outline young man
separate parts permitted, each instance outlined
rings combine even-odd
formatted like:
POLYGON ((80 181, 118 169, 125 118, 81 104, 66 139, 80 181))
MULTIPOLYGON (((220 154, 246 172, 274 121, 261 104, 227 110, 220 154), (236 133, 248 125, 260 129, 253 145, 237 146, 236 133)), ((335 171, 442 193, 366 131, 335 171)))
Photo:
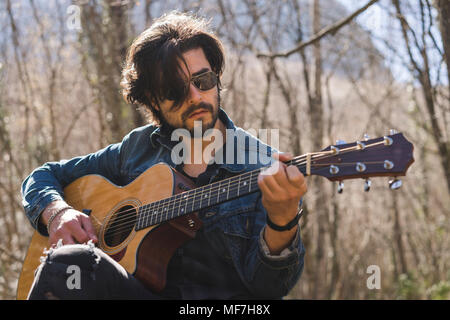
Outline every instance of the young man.
MULTIPOLYGON (((203 225, 194 238, 178 249, 170 260, 167 272, 167 283, 163 291, 156 293, 147 288, 115 261, 93 245, 98 240, 90 219, 87 215, 70 207, 64 200, 63 189, 76 179, 88 174, 99 174, 117 185, 127 185, 147 169, 159 162, 164 162, 192 179, 198 187, 233 175, 263 167, 262 162, 252 163, 236 161, 242 154, 247 161, 254 152, 261 153, 249 147, 251 142, 239 147, 226 133, 230 131, 254 141, 255 137, 236 127, 220 106, 220 78, 223 72, 224 62, 223 46, 210 30, 204 20, 186 14, 172 13, 160 18, 134 41, 129 50, 123 73, 122 88, 127 101, 143 105, 152 119, 152 124, 133 130, 119 143, 111 145, 95 153, 65 161, 47 163, 33 171, 22 185, 24 209, 33 226, 43 235, 48 235, 50 244, 63 243, 49 252, 38 270, 29 295, 30 299, 58 298, 95 299, 156 299, 161 298, 188 299, 279 298, 287 294, 299 278, 303 269, 304 248, 302 244, 298 225, 299 205, 306 190, 306 181, 296 166, 286 166, 282 161, 290 160, 289 155, 278 154, 272 162, 271 173, 258 175, 258 184, 261 192, 238 198, 199 212, 203 225), (200 161, 187 161, 195 158, 195 152, 202 152, 212 143, 207 134, 189 139, 185 143, 193 152, 184 157, 184 162, 175 163, 173 133, 177 130, 193 134, 200 123, 202 132, 218 132, 222 134, 224 152, 232 145, 234 156, 222 163, 202 156, 200 161), (82 285, 76 291, 67 287, 67 268, 73 265, 81 267, 82 285)), ((265 155, 270 157, 272 151, 269 147, 265 155)))

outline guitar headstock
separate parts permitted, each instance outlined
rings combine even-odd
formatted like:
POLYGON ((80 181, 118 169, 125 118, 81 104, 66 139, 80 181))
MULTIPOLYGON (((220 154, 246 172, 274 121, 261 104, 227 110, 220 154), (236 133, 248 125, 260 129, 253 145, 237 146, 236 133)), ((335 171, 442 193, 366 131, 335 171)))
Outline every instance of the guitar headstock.
POLYGON ((397 133, 382 137, 357 141, 353 143, 333 145, 326 148, 321 152, 313 154, 310 165, 310 174, 319 175, 327 178, 332 181, 343 181, 341 180, 360 178, 367 179, 371 177, 380 177, 384 176, 391 177, 404 176, 410 165, 414 162, 413 153, 413 145, 406 139, 402 133, 397 133))

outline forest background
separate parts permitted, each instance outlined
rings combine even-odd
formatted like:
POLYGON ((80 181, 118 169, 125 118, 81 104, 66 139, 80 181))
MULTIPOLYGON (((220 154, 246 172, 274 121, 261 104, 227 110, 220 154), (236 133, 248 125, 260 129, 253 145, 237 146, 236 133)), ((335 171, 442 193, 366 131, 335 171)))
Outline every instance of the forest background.
POLYGON ((33 230, 24 214, 20 192, 21 183, 32 170, 47 161, 54 161, 92 152, 118 141, 130 130, 147 122, 136 106, 126 104, 121 95, 119 82, 125 53, 133 39, 158 17, 172 10, 194 12, 211 19, 212 27, 225 44, 227 57, 222 104, 235 123, 245 129, 280 129, 280 149, 297 155, 319 150, 339 140, 353 141, 362 139, 365 132, 372 137, 383 136, 393 129, 402 132, 414 145, 414 161, 399 190, 390 191, 387 179, 373 179, 370 192, 363 192, 364 180, 345 181, 344 193, 337 194, 337 185, 319 177, 309 177, 309 188, 304 204, 306 213, 301 222, 303 240, 307 251, 304 274, 286 298, 297 299, 450 299, 450 293, 450 129, 449 67, 450 63, 450 0, 178 0, 1 0, 0 8, 0 299, 14 299, 22 264, 33 230))

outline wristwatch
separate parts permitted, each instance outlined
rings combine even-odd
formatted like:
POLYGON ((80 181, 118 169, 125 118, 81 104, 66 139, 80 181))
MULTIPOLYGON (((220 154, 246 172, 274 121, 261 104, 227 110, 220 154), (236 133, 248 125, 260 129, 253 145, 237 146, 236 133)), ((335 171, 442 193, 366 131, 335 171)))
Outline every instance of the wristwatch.
POLYGON ((284 226, 281 226, 277 225, 270 220, 269 215, 266 216, 266 222, 269 227, 277 231, 286 231, 290 230, 297 225, 300 218, 303 214, 303 209, 301 208, 297 213, 297 214, 294 219, 284 226))

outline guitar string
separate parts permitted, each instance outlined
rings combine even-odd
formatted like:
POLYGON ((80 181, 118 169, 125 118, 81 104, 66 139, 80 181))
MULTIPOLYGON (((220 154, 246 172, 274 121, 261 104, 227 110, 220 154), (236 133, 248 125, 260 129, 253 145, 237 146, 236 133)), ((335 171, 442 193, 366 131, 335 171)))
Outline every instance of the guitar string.
MULTIPOLYGON (((123 221, 119 224, 111 223, 112 226, 106 229, 108 230, 107 235, 105 235, 105 239, 107 239, 121 232, 122 231, 130 229, 137 223, 135 222, 136 218, 134 212, 132 218, 128 217, 127 221, 123 221)), ((162 221, 155 220, 155 222, 147 225, 144 227, 148 227, 150 226, 159 224, 165 221, 173 219, 179 217, 180 215, 187 214, 187 213, 180 214, 180 212, 174 217, 170 217, 170 219, 160 220, 162 221)), ((256 181, 254 181, 256 184, 257 177, 258 176, 251 178, 256 181)), ((151 216, 156 216, 159 214, 157 213, 152 213, 151 216)), ((199 209, 195 210, 188 211, 188 213, 191 213, 196 211, 199 209)), ((343 165, 347 165, 345 164, 340 164, 343 165)), ((378 162, 381 163, 383 162, 378 162)))
MULTIPOLYGON (((239 184, 242 179, 246 179, 258 170, 254 170, 247 173, 225 179, 215 183, 194 189, 175 195, 169 198, 156 201, 153 203, 144 205, 138 208, 139 214, 139 219, 153 219, 153 217, 160 214, 160 209, 170 207, 170 205, 174 204, 174 209, 178 201, 185 201, 186 205, 185 207, 189 204, 190 200, 193 200, 192 206, 197 201, 202 201, 207 198, 199 197, 197 200, 197 191, 201 194, 207 191, 211 195, 214 191, 214 196, 220 197, 220 193, 215 193, 226 185, 225 181, 230 180, 227 187, 228 192, 232 192, 241 187, 239 184), (240 180, 235 185, 236 180, 240 180), (232 188, 230 188, 231 183, 233 183, 232 188), (187 193, 192 193, 189 195, 185 194, 187 193), (148 215, 149 211, 152 214, 148 215), (209 189, 206 188, 210 185, 209 189), (168 201, 167 199, 173 199, 168 201)), ((126 213, 132 215, 130 220, 135 220, 135 214, 137 210, 135 208, 120 212, 120 217, 116 218, 112 224, 118 225, 117 223, 128 218, 126 213)), ((311 153, 312 157, 314 160, 329 156, 334 156, 335 154, 330 151, 320 151, 322 152, 311 153)), ((297 165, 302 164, 301 160, 306 159, 308 155, 304 155, 298 156, 284 163, 288 165, 293 164, 297 165)), ((357 146, 344 149, 341 150, 341 153, 358 150, 357 146)), ((267 169, 269 167, 265 167, 258 169, 261 170, 267 169)), ((366 147, 372 146, 379 143, 375 143, 366 147)), ((162 213, 167 215, 169 213, 162 213)), ((250 181, 250 187, 252 182, 250 181)), ((174 218, 172 215, 171 219, 174 218)))
MULTIPOLYGON (((154 211, 148 216, 147 213, 157 208, 150 208, 152 204, 141 206, 140 208, 150 205, 149 207, 140 212, 138 218, 135 217, 136 213, 136 209, 132 209, 124 211, 120 214, 120 217, 116 219, 111 223, 107 224, 112 226, 108 228, 109 234, 113 229, 116 233, 118 228, 122 230, 127 229, 135 225, 137 219, 143 218, 143 214, 147 214, 144 218, 148 221, 149 217, 151 222, 154 217, 160 214, 159 210, 169 204, 175 204, 178 200, 187 202, 186 203, 185 209, 189 203, 189 200, 193 200, 192 207, 193 208, 197 201, 203 202, 203 198, 196 199, 198 189, 204 189, 204 187, 193 189, 188 192, 192 193, 194 190, 194 195, 190 195, 186 198, 187 195, 176 197, 167 203, 162 200, 157 201, 154 203, 159 203, 156 211, 154 211), (128 219, 129 225, 123 228, 124 224, 128 219)), ((223 181, 229 180, 227 198, 230 192, 240 188, 239 183, 242 179, 243 176, 267 169, 269 167, 262 167, 264 168, 257 169, 238 176, 230 177, 214 184, 218 184, 216 191, 222 187, 221 185, 223 181), (236 188, 234 184, 230 189, 231 180, 239 180, 236 188)), ((336 154, 331 151, 323 151, 321 152, 313 153, 309 154, 315 161, 318 158, 328 158, 333 156, 336 154)), ((305 164, 300 160, 308 157, 308 154, 305 154, 294 158, 284 163, 288 165, 293 164, 298 165, 305 164)), ((358 146, 357 146, 340 149, 340 153, 348 153, 348 152, 360 150, 358 146)), ((371 147, 382 144, 385 144, 384 140, 365 146, 367 147, 371 147)), ((167 219, 168 212, 166 214, 166 221, 177 217, 180 216, 180 211, 176 217, 171 216, 171 218, 167 219)), ((313 164, 313 166, 320 166, 324 167, 331 164, 313 164)), ((156 222, 159 219, 155 219, 155 223, 146 226, 145 227, 163 222, 162 218, 160 222, 156 222)), ((354 164, 356 163, 340 163, 341 166, 354 164)), ((216 198, 220 199, 220 194, 218 193, 216 198)), ((212 187, 210 187, 210 193, 212 193, 212 187)), ((193 209, 189 212, 196 212, 193 209)), ((376 163, 382 163, 381 161, 376 163)), ((250 179, 254 179, 252 176, 250 179)), ((250 187, 252 182, 250 181, 250 187)), ((182 193, 178 195, 184 195, 182 193)), ((182 214, 186 214, 184 211, 182 214)))
MULTIPOLYGON (((156 203, 160 202, 157 208, 147 208, 148 210, 141 211, 137 219, 141 219, 143 217, 142 214, 146 214, 150 211, 154 210, 150 215, 146 215, 144 218, 148 221, 148 220, 152 221, 154 217, 159 215, 161 217, 159 210, 163 207, 169 204, 175 204, 179 200, 185 200, 186 206, 190 204, 188 200, 193 200, 192 207, 194 207, 196 203, 203 201, 202 197, 196 200, 197 192, 194 192, 194 195, 187 198, 185 194, 184 198, 180 197, 166 203, 162 200, 155 202, 156 203)), ((117 232, 120 227, 122 231, 123 230, 131 228, 136 222, 136 209, 130 209, 128 215, 131 215, 131 217, 124 217, 121 222, 120 219, 116 219, 111 223, 108 224, 112 226, 108 230, 108 234, 112 233, 112 231, 117 232), (123 222, 127 222, 128 219, 129 224, 127 225, 123 222)), ((306 163, 299 160, 307 157, 307 155, 303 155, 294 158, 286 162, 287 165, 292 164, 298 165, 302 165, 306 163)), ((328 158, 336 154, 328 152, 320 152, 311 155, 318 155, 313 158, 315 160, 318 158, 328 158)), ((252 171, 245 174, 244 175, 251 175, 259 170, 259 171, 267 169, 267 167, 264 167, 257 170, 252 171)), ((233 187, 229 189, 228 194, 234 191, 241 186, 238 185, 233 185, 233 187)), ((234 179, 235 181, 242 178, 243 174, 241 177, 236 176, 220 181, 221 183, 225 180, 234 179)), ((327 166, 330 164, 313 164, 313 167, 320 167, 327 166)), ((349 150, 343 149, 348 152, 356 150, 360 150, 355 147, 350 147, 349 150)), ((167 219, 167 212, 166 215, 166 221, 180 216, 180 211, 179 211, 177 216, 173 217, 173 213, 170 219, 167 219)), ((145 227, 152 225, 161 223, 163 220, 162 218, 160 222, 156 222, 159 219, 155 219, 155 222, 145 227)), ((340 163, 341 166, 355 164, 353 163, 340 163)), ((222 185, 218 185, 215 191, 219 191, 218 190, 222 185)), ((127 216, 127 214, 124 215, 125 210, 120 216, 127 216)), ((217 197, 220 198, 220 194, 217 194, 217 197)), ((190 212, 194 212, 197 210, 187 211, 190 212)), ((229 185, 231 184, 231 180, 229 180, 229 185)), ((255 180, 256 177, 251 179, 255 180)), ((251 183, 256 181, 250 181, 251 183)), ((184 211, 182 214, 186 214, 184 211)), ((191 192, 195 190, 194 188, 191 192)), ((209 191, 212 193, 212 190, 209 191)))
MULTIPOLYGON (((132 212, 127 214, 133 216, 127 217, 121 220, 120 223, 116 223, 117 220, 109 224, 113 226, 108 228, 108 234, 112 234, 121 230, 125 230, 130 228, 135 225, 136 215, 136 210, 127 210, 132 212), (126 222, 130 222, 127 225, 126 222)), ((147 220, 159 215, 160 212, 153 211, 149 216, 145 217, 147 220)), ((248 172, 243 175, 249 175, 251 176, 258 171, 264 170, 268 168, 266 167, 249 172, 248 172)), ((235 184, 229 189, 228 194, 235 191, 240 187, 235 184)), ((250 178, 251 179, 250 184, 257 185, 256 180, 257 182, 258 175, 250 178)), ((198 202, 204 200, 200 198, 196 199, 195 195, 189 199, 198 202)), ((158 206, 159 207, 158 211, 162 207, 168 205, 165 203, 163 203, 158 206)), ((220 193, 215 193, 214 197, 220 198, 220 193)), ((222 180, 223 181, 228 180, 233 178, 237 178, 236 176, 222 180)), ((294 164, 298 164, 296 160, 290 161, 294 164)), ((221 187, 216 188, 215 192, 219 190, 221 187)), ((171 204, 175 204, 176 201, 171 201, 171 204)), ((177 217, 171 217, 169 220, 177 217)), ((186 201, 189 206, 190 202, 186 201)), ((153 224, 158 224, 162 222, 157 223, 156 222, 153 224)), ((239 180, 235 179, 235 182, 239 180)), ((178 212, 179 217, 180 212, 178 212)), ((228 183, 231 184, 231 181, 228 183)), ((195 202, 192 204, 195 205, 195 202)), ((155 210, 155 208, 152 209, 155 210)), ((157 219, 154 220, 157 221, 157 219)))
MULTIPOLYGON (((223 182, 227 180, 234 179, 241 179, 245 175, 253 173, 258 170, 254 170, 240 175, 231 177, 215 183, 198 188, 187 191, 188 193, 192 193, 194 190, 194 196, 193 194, 194 202, 197 194, 197 190, 204 189, 208 186, 212 185, 216 184, 219 186, 213 187, 211 186, 209 192, 212 193, 213 188, 220 189, 223 182)), ((172 204, 176 203, 178 200, 182 201, 184 196, 185 197, 184 192, 173 196, 167 199, 173 199, 168 202, 164 202, 166 199, 162 199, 154 202, 155 203, 159 203, 158 210, 162 207, 172 204)), ((327 157, 327 156, 331 157, 337 154, 331 151, 320 151, 322 152, 310 153, 310 155, 316 159, 323 156, 327 157)), ((300 159, 306 159, 309 155, 305 154, 295 157, 292 159, 285 162, 287 165, 294 164, 298 165, 300 159)), ((346 153, 360 150, 359 146, 357 145, 352 147, 348 147, 340 150, 339 153, 346 153)), ((145 204, 137 209, 145 208, 140 213, 146 214, 147 212, 157 208, 151 208, 152 204, 145 204)), ((371 147, 387 143, 382 139, 381 141, 366 145, 366 148, 371 147)), ((123 217, 125 212, 134 215, 136 209, 132 208, 121 212, 120 216, 123 217)), ((327 166, 332 164, 318 164, 315 166, 327 166)), ((189 201, 192 196, 190 194, 189 196, 190 197, 183 199, 189 201)), ((116 222, 120 220, 118 217, 114 221, 116 222)), ((269 167, 264 167, 259 169, 262 170, 269 167)), ((229 185, 232 183, 229 181, 229 185)))
MULTIPOLYGON (((259 169, 250 171, 240 175, 227 178, 198 188, 192 189, 188 191, 174 195, 169 198, 159 200, 149 204, 143 205, 137 209, 142 209, 140 213, 146 214, 150 210, 160 209, 162 207, 166 206, 166 207, 176 203, 178 201, 188 201, 197 198, 198 194, 203 194, 208 193, 217 195, 217 191, 225 187, 234 186, 237 180, 243 180, 247 179, 259 169), (187 193, 192 193, 187 197, 187 193), (158 205, 155 207, 156 203, 158 205), (168 201, 168 199, 172 199, 168 201)), ((128 209, 120 213, 120 217, 125 215, 123 214, 132 212, 134 214, 136 210, 134 209, 128 209)), ((304 156, 299 156, 292 160, 293 163, 295 160, 299 160, 304 156)), ((116 223, 120 219, 115 219, 116 223)))
MULTIPOLYGON (((133 217, 128 220, 129 224, 124 224, 123 222, 118 224, 114 222, 109 225, 113 225, 108 230, 108 235, 114 236, 113 235, 121 230, 125 230, 130 228, 135 225, 135 221, 136 219, 135 215, 135 211, 133 211, 133 217)), ((196 192, 193 197, 189 198, 193 200, 192 209, 199 202, 204 200, 200 198, 196 200, 196 192)), ((155 212, 145 218, 153 219, 154 216, 158 216, 161 212, 158 212, 160 208, 155 212)), ((297 165, 301 165, 305 164, 304 162, 292 161, 288 161, 297 165)), ((240 186, 230 188, 228 194, 237 190, 240 186)), ((312 167, 322 167, 327 166, 330 164, 317 164, 312 167)), ((348 165, 352 165, 356 163, 340 163, 339 165, 343 166, 348 165)), ((256 183, 257 177, 257 176, 251 178, 253 181, 250 182, 256 183)), ((153 224, 158 224, 163 222, 162 218, 160 222, 156 222, 159 219, 155 219, 155 223, 153 224)), ((188 200, 185 207, 191 205, 188 200)), ((168 204, 162 203, 159 207, 167 205, 168 204)), ((197 211, 193 209, 187 212, 193 212, 197 211)), ((180 216, 180 211, 179 211, 176 217, 180 216)), ((266 167, 260 169, 260 171, 266 169, 266 167)), ((248 173, 253 174, 257 170, 248 173)), ((382 162, 371 162, 374 163, 384 163, 382 162)), ((218 198, 220 197, 220 194, 217 194, 218 198)), ((174 218, 176 218, 172 216, 169 220, 174 218)), ((302 157, 297 157, 300 158, 302 157)))
MULTIPOLYGON (((175 195, 169 199, 173 198, 173 200, 168 201, 165 199, 160 200, 150 204, 144 205, 137 209, 141 209, 140 215, 146 214, 153 211, 152 215, 142 216, 140 217, 146 218, 151 217, 161 212, 154 213, 164 207, 167 207, 173 204, 175 205, 177 201, 183 201, 188 205, 191 199, 192 200, 197 202, 202 201, 206 198, 198 197, 198 195, 209 193, 211 196, 208 198, 220 197, 220 192, 216 193, 223 188, 228 188, 228 193, 232 192, 241 187, 239 183, 250 177, 259 170, 263 170, 269 167, 262 168, 245 173, 239 176, 234 176, 208 185, 194 189, 175 195), (155 207, 154 203, 158 203, 159 204, 155 207), (190 195, 184 193, 194 193, 190 195), (224 181, 228 180, 228 184, 224 181), (210 186, 209 189, 206 187, 210 186)), ((118 224, 116 223, 127 219, 127 214, 130 214, 134 216, 137 210, 133 208, 120 212, 120 216, 114 220, 113 224, 118 224)), ((287 166, 291 162, 294 164, 304 156, 300 156, 286 162, 287 166)), ((252 181, 249 184, 251 188, 252 181)), ((133 221, 136 217, 132 217, 133 221)))

